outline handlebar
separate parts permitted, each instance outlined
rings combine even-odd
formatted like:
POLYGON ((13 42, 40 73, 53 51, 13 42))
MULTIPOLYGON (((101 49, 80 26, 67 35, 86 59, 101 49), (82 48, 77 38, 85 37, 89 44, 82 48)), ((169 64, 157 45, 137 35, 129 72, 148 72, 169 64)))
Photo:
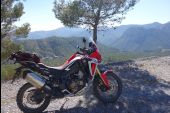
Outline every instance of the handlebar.
POLYGON ((83 54, 89 54, 89 49, 83 48, 79 48, 79 49, 82 53, 83 54))

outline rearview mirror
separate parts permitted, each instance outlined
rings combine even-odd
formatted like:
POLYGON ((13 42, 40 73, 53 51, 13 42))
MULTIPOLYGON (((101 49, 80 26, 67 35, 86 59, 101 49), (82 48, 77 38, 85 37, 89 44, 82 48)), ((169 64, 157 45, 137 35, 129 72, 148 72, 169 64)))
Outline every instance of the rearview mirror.
POLYGON ((78 44, 76 47, 78 50, 80 48, 78 44))
POLYGON ((83 38, 84 48, 86 48, 86 40, 87 39, 83 38))
POLYGON ((86 43, 86 39, 84 37, 83 39, 83 43, 86 43))

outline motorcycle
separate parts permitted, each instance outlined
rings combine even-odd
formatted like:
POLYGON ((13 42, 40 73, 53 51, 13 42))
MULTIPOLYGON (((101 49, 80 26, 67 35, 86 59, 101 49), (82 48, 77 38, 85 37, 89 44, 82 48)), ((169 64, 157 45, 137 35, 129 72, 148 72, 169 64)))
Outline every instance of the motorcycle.
POLYGON ((98 68, 98 65, 101 63, 102 59, 101 55, 94 41, 92 40, 89 41, 89 49, 86 48, 86 44, 87 42, 85 38, 83 38, 84 48, 77 47, 78 51, 71 56, 64 64, 58 67, 51 67, 41 63, 40 58, 35 54, 25 53, 20 51, 10 55, 9 60, 13 60, 21 65, 16 71, 13 81, 17 78, 16 77, 22 74, 23 79, 27 81, 19 90, 17 94, 16 100, 17 104, 21 111, 25 112, 34 113, 42 112, 47 108, 49 104, 52 99, 56 99, 73 96, 81 95, 86 92, 89 88, 91 83, 93 86, 93 93, 98 99, 104 103, 112 103, 116 102, 120 95, 122 90, 122 83, 119 77, 111 70, 103 70, 98 68))

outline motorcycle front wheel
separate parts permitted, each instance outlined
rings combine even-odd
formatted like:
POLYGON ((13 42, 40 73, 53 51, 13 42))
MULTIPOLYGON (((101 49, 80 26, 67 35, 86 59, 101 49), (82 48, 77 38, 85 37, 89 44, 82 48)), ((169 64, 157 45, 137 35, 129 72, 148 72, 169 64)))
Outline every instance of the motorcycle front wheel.
POLYGON ((116 102, 119 97, 120 97, 122 90, 122 83, 120 79, 116 74, 112 73, 107 73, 107 79, 109 80, 109 84, 110 88, 108 89, 107 90, 101 78, 99 77, 95 78, 95 80, 93 82, 93 88, 94 94, 98 99, 104 103, 112 103, 116 102))
POLYGON ((44 111, 48 106, 50 102, 51 98, 51 96, 46 96, 46 94, 41 91, 37 89, 32 85, 29 83, 24 84, 20 89, 19 89, 16 100, 17 104, 21 111, 23 111, 25 113, 42 113, 42 111, 44 111))

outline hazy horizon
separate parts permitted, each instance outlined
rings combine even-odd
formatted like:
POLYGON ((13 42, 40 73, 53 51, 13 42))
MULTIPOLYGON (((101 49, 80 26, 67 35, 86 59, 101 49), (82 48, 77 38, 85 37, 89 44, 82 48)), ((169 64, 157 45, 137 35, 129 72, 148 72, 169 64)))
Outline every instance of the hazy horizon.
MULTIPOLYGON (((55 18, 54 14, 52 11, 54 4, 53 5, 54 0, 44 0, 43 2, 39 0, 28 0, 23 2, 24 4, 24 8, 25 14, 19 19, 21 20, 15 23, 15 24, 19 26, 26 22, 30 23, 31 27, 31 31, 46 31, 55 29, 60 28, 65 26, 59 21, 59 20, 55 18)), ((126 17, 122 22, 121 24, 117 24, 119 25, 138 24, 147 24, 155 22, 164 23, 170 21, 170 12, 169 14, 170 9, 169 4, 170 6, 170 0, 141 0, 134 6, 133 10, 131 10, 124 16, 126 17)))
MULTIPOLYGON (((157 22, 153 22, 145 24, 133 24, 119 25, 115 27, 124 26, 128 25, 126 26, 131 25, 144 25, 156 23, 163 24, 169 23, 170 21, 168 21, 163 23, 157 22)), ((49 30, 43 30, 31 31, 32 32, 46 31, 56 30, 62 28, 70 28, 66 26, 60 26, 62 27, 57 27, 53 29, 49 30)), ((72 27, 75 28, 82 28, 80 27, 72 27)))

